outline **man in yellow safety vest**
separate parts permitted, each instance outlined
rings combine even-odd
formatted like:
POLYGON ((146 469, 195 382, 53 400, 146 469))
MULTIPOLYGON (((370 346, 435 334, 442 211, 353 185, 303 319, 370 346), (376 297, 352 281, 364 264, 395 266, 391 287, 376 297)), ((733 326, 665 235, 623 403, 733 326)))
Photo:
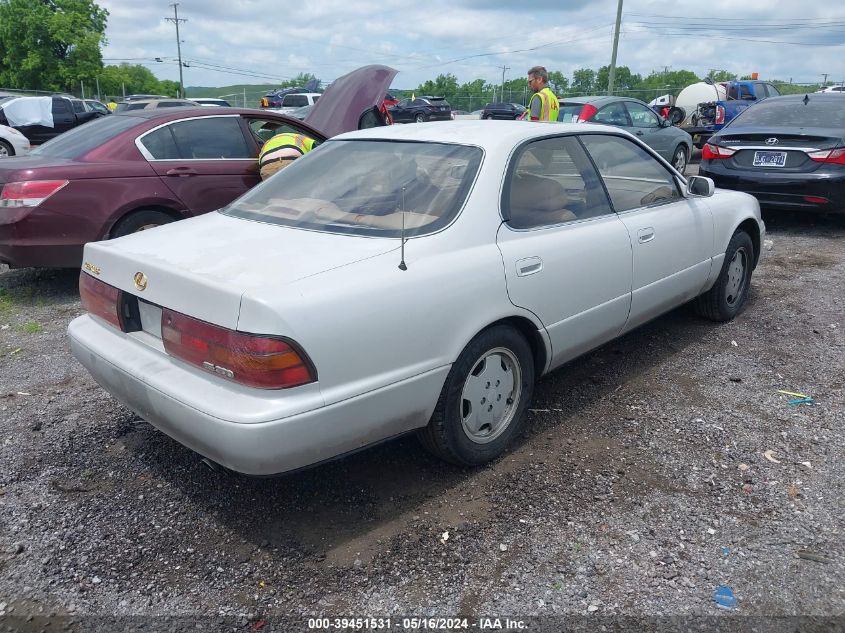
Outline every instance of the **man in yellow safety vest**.
POLYGON ((292 161, 310 151, 315 145, 314 139, 304 135, 292 132, 286 132, 275 135, 264 144, 259 154, 258 161, 261 178, 265 180, 278 171, 289 165, 292 161))
POLYGON ((531 121, 547 121, 556 122, 558 118, 559 106, 558 99, 548 87, 548 74, 546 68, 539 66, 534 66, 527 72, 529 86, 534 92, 529 102, 528 111, 526 116, 526 120, 531 121))

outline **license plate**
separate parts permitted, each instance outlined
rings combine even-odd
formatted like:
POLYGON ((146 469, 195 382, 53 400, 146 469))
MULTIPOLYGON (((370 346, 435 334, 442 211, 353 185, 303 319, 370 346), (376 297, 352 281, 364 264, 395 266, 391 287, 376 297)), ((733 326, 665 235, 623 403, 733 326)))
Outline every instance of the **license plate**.
POLYGON ((141 322, 142 330, 159 339, 162 339, 161 328, 162 309, 139 299, 138 305, 141 322))
POLYGON ((753 166, 768 167, 784 167, 786 162, 787 151, 756 151, 753 160, 753 166))

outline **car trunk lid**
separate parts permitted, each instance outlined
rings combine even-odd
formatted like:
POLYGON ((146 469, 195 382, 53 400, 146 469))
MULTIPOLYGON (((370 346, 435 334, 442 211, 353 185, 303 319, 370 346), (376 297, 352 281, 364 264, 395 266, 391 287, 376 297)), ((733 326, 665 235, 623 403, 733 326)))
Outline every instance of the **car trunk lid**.
POLYGON ((122 238, 86 244, 82 268, 105 282, 154 305, 164 307, 230 329, 237 329, 242 295, 246 293, 258 298, 268 295, 276 297, 292 282, 379 255, 397 247, 395 240, 359 237, 302 230, 212 213, 122 238))

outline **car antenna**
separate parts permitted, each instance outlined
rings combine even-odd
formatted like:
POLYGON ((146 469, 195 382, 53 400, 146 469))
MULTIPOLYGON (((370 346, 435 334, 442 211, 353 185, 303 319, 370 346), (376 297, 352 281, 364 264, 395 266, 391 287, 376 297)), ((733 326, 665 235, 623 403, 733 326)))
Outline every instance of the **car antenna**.
POLYGON ((401 252, 400 263, 398 267, 400 270, 405 271, 407 270, 407 266, 404 260, 405 232, 405 192, 406 188, 404 185, 402 188, 402 203, 401 207, 402 215, 402 225, 400 237, 401 237, 401 252))

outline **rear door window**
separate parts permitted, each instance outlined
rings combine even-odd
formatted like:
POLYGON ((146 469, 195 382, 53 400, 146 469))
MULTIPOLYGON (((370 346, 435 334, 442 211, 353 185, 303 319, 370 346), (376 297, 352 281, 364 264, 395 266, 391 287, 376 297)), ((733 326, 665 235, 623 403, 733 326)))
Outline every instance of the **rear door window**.
POLYGON ((60 98, 52 100, 52 111, 54 115, 66 115, 72 112, 69 102, 66 99, 60 98))
POLYGON ((86 111, 85 107, 83 102, 79 100, 73 100, 72 103, 73 108, 74 112, 79 113, 85 113, 86 111))
POLYGON ((623 103, 617 102, 604 107, 595 114, 592 121, 611 125, 622 126, 631 126, 623 103))
POLYGON ((503 214, 510 227, 518 229, 529 229, 554 225, 606 215, 613 213, 599 179, 583 148, 573 135, 536 141, 525 146, 519 150, 508 176, 502 200, 503 214))
POLYGON ((254 153, 248 145, 240 126, 238 116, 231 117, 206 117, 175 122, 144 135, 138 140, 153 160, 169 160, 255 159, 254 153))

